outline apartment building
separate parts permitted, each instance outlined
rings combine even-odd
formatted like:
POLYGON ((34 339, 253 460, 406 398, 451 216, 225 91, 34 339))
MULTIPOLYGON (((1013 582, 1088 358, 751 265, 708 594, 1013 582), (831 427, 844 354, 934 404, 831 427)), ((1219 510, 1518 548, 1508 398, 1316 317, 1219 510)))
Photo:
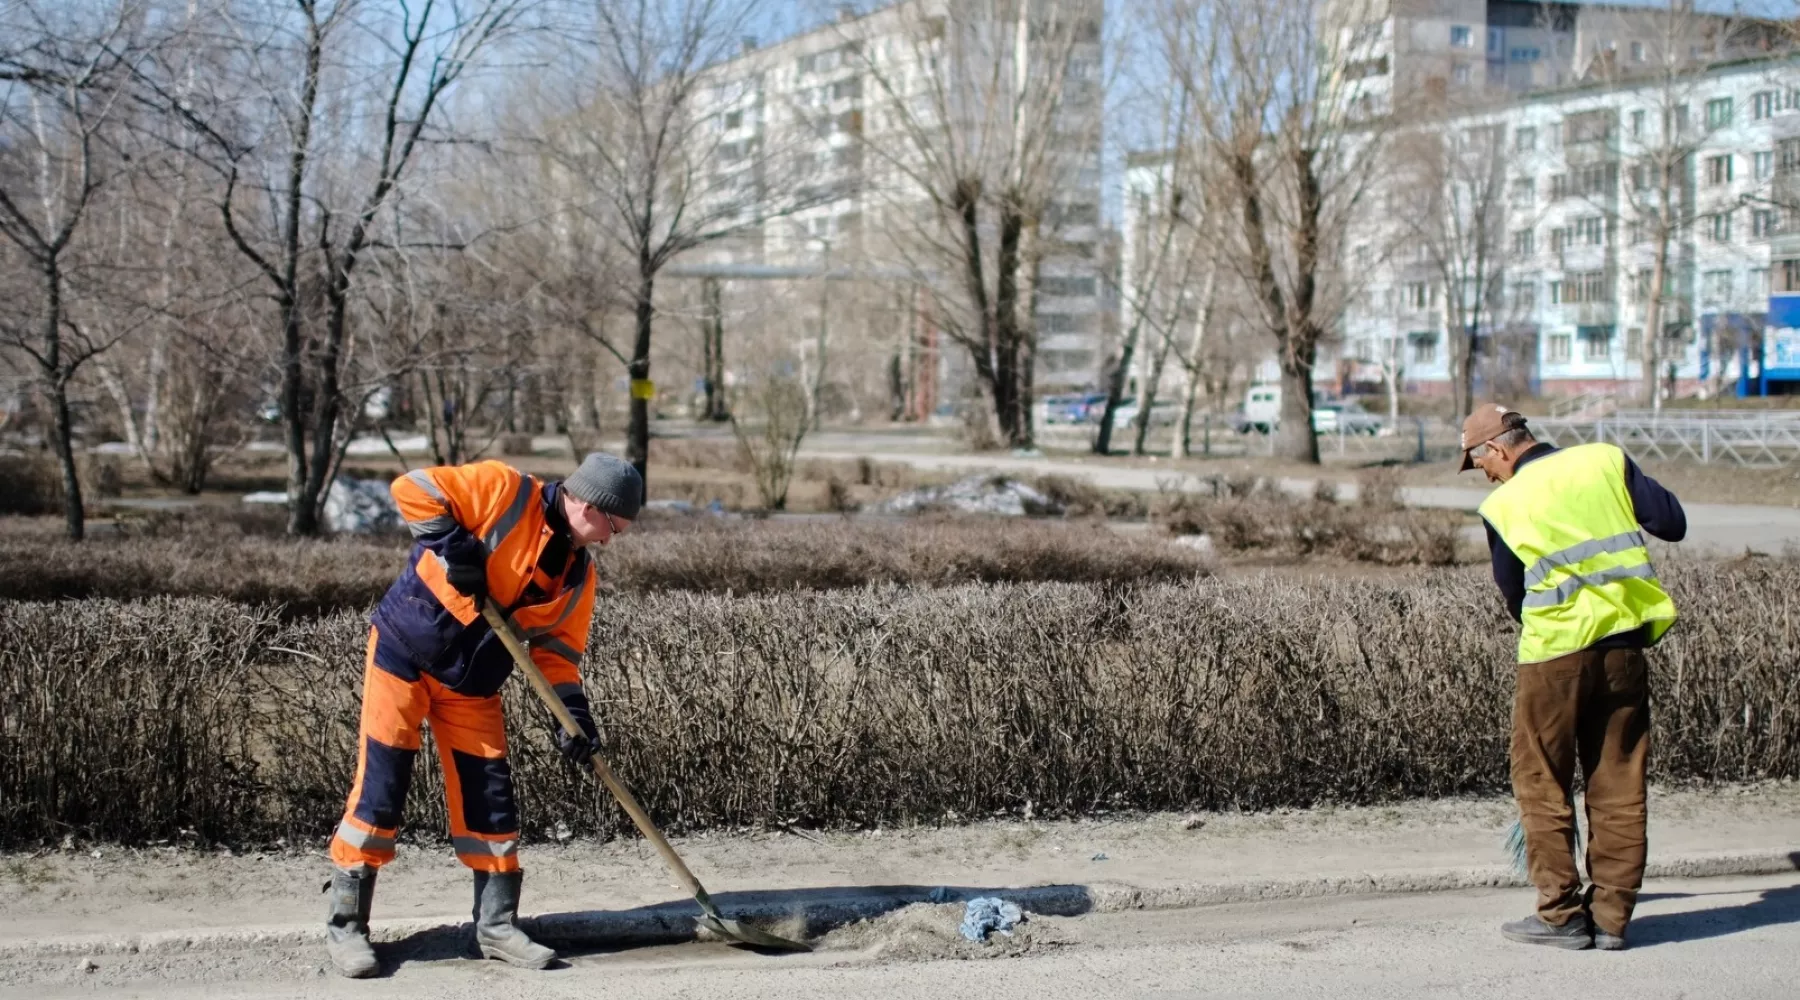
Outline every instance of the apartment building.
MULTIPOLYGON (((895 89, 904 91, 914 123, 932 112, 931 79, 955 92, 957 80, 1011 79, 1021 57, 1028 67, 1045 59, 1035 32, 1013 44, 1015 8, 995 3, 992 22, 972 28, 985 44, 941 44, 947 17, 970 18, 967 9, 951 14, 952 0, 905 0, 864 15, 845 10, 834 23, 765 46, 746 41, 739 56, 712 68, 697 112, 716 122, 719 142, 704 170, 739 176, 737 184, 716 187, 774 197, 756 173, 759 153, 777 145, 813 161, 805 207, 760 225, 738 238, 706 248, 699 256, 716 263, 783 267, 795 274, 809 269, 856 268, 878 275, 913 274, 953 294, 960 277, 923 254, 902 252, 891 238, 898 231, 918 228, 933 210, 913 174, 919 154, 889 99, 895 89)), ((1103 315, 1099 100, 1077 100, 1084 88, 1099 92, 1101 0, 1063 0, 1088 11, 1093 31, 1067 60, 1068 115, 1092 114, 1094 128, 1069 130, 1073 139, 1054 150, 1061 172, 1046 222, 1034 307, 1037 340, 1035 382, 1040 393, 1093 385, 1097 382, 1104 332, 1112 317, 1103 315)), ((927 412, 953 401, 969 375, 966 353, 943 342, 934 326, 928 295, 920 295, 909 324, 936 370, 925 375, 935 397, 920 404, 927 412)), ((977 134, 992 134, 999 109, 956 105, 950 127, 962 130, 971 149, 977 134)))
POLYGON ((1668 57, 1720 60, 1752 57, 1784 44, 1783 26, 1773 22, 1739 17, 1726 0, 1678 6, 1502 0, 1338 0, 1325 8, 1325 15, 1341 26, 1341 71, 1360 84, 1349 98, 1363 103, 1367 112, 1386 114, 1395 108, 1491 101, 1494 97, 1568 85, 1599 76, 1642 75, 1668 57))
POLYGON ((1582 84, 1523 95, 1502 108, 1448 118, 1435 126, 1448 146, 1478 137, 1494 151, 1495 197, 1485 227, 1469 221, 1482 201, 1465 189, 1461 231, 1486 233, 1488 266, 1478 288, 1456 286, 1476 280, 1470 270, 1445 269, 1443 249, 1410 220, 1373 210, 1347 251, 1373 263, 1359 277, 1365 286, 1343 318, 1341 351, 1320 369, 1321 380, 1346 390, 1380 384, 1383 364, 1401 364, 1409 391, 1448 392, 1452 358, 1450 295, 1484 304, 1476 338, 1478 391, 1562 395, 1589 392, 1634 393, 1642 382, 1647 320, 1662 198, 1656 176, 1659 162, 1669 164, 1669 229, 1659 380, 1684 392, 1771 391, 1800 376, 1800 349, 1791 330, 1800 322, 1800 59, 1782 57, 1720 64, 1674 81, 1632 80, 1582 84))

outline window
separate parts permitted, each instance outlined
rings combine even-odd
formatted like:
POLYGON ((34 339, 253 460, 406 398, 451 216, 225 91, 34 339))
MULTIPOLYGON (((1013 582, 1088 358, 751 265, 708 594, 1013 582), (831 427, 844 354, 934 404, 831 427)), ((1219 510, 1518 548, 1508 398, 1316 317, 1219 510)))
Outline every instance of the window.
POLYGON ((1800 172, 1800 139, 1786 139, 1781 141, 1778 147, 1777 173, 1785 175, 1800 172))
POLYGON ((1640 41, 1635 41, 1630 44, 1630 57, 1632 62, 1640 63, 1645 60, 1645 49, 1644 44, 1640 41))
POLYGON ((1633 304, 1641 304, 1647 301, 1652 284, 1653 271, 1649 268, 1642 268, 1634 275, 1629 289, 1630 299, 1633 304))
POLYGON ((1671 131, 1679 133, 1688 131, 1688 108, 1684 103, 1665 110, 1665 131, 1671 131))
POLYGON ((1631 133, 1633 137, 1641 137, 1644 132, 1646 115, 1644 110, 1639 109, 1631 112, 1630 119, 1630 123, 1631 133))
POLYGON ((1760 239, 1774 236, 1779 225, 1777 213, 1771 209, 1759 209, 1753 211, 1753 237, 1760 239))
POLYGON ((1437 356, 1437 347, 1439 336, 1435 331, 1409 333, 1408 339, 1411 350, 1411 363, 1419 365, 1435 364, 1437 356))
POLYGON ((1516 130, 1515 135, 1515 151, 1526 152, 1536 149, 1537 131, 1534 127, 1523 127, 1516 130))
POLYGON ((1712 270, 1704 273, 1702 277, 1702 293, 1703 301, 1708 304, 1721 304, 1729 302, 1732 296, 1733 272, 1729 270, 1712 270))
POLYGON ((1768 179, 1772 175, 1774 164, 1774 155, 1772 151, 1758 151, 1753 154, 1753 166, 1754 178, 1759 181, 1768 179))
POLYGON ((862 95, 862 82, 860 77, 854 77, 833 84, 831 88, 832 99, 859 99, 862 95))
POLYGON ((1568 363, 1571 357, 1571 335, 1564 333, 1552 334, 1546 340, 1546 361, 1550 363, 1568 363))
POLYGON ((1040 278, 1039 291, 1046 296, 1079 297, 1092 297, 1096 292, 1096 279, 1091 277, 1052 277, 1040 278))
POLYGON ((1576 220, 1575 235, 1576 242, 1587 245, 1596 246, 1602 245, 1607 242, 1605 238, 1606 228, 1604 219, 1599 216, 1591 216, 1576 220))
POLYGON ((1512 180, 1510 193, 1513 203, 1527 205, 1535 201, 1535 179, 1528 177, 1522 177, 1512 180))
POLYGON ((1752 120, 1762 120, 1773 116, 1779 105, 1779 91, 1764 91, 1753 94, 1752 103, 1752 120))
POLYGON ((1450 44, 1456 48, 1473 48, 1473 35, 1471 26, 1461 25, 1453 25, 1450 29, 1450 44))
POLYGON ((1706 104, 1706 121, 1708 129, 1715 129, 1727 127, 1732 123, 1733 103, 1730 97, 1709 100, 1706 104))
POLYGON ((1800 292, 1800 260, 1785 260, 1780 262, 1780 268, 1775 279, 1779 284, 1778 288, 1771 291, 1784 293, 1795 292, 1800 292))
POLYGON ((1608 324, 1604 326, 1588 326, 1579 328, 1579 334, 1583 344, 1583 360, 1589 362, 1605 361, 1610 358, 1614 328, 1608 324))
POLYGON ((1710 240, 1715 243, 1730 243, 1732 236, 1732 214, 1729 210, 1712 214, 1707 219, 1707 231, 1710 240))
POLYGON ((1555 227, 1550 230, 1550 248, 1553 253, 1560 253, 1572 244, 1574 240, 1574 233, 1571 227, 1555 227))
POLYGON ((1358 80, 1373 76, 1382 76, 1387 74, 1389 69, 1388 57, 1383 55, 1370 59, 1354 61, 1346 66, 1345 75, 1348 80, 1358 80))
POLYGON ((1770 290, 1770 269, 1766 267, 1751 269, 1749 273, 1749 284, 1747 290, 1747 294, 1756 299, 1763 299, 1768 297, 1770 290))
POLYGON ((1452 76, 1455 83, 1462 84, 1467 84, 1471 82, 1472 76, 1470 64, 1462 62, 1456 62, 1452 68, 1452 76))
POLYGON ((1732 166, 1734 157, 1728 154, 1709 157, 1705 160, 1707 183, 1713 186, 1717 186, 1729 183, 1733 178, 1732 166))
POLYGON ((1503 50, 1504 40, 1504 29, 1489 27, 1486 32, 1486 51, 1490 57, 1497 58, 1499 53, 1503 50))
POLYGON ((734 130, 742 126, 744 116, 742 111, 728 113, 724 119, 724 128, 727 130, 734 130))
POLYGON ((1509 52, 1508 57, 1511 62, 1518 63, 1535 63, 1541 60, 1541 49, 1534 47, 1514 47, 1509 52))
POLYGON ((1529 256, 1534 253, 1534 231, 1529 229, 1515 231, 1512 235, 1512 251, 1515 256, 1529 256))
POLYGON ((1522 313, 1535 309, 1536 303, 1536 286, 1534 280, 1522 280, 1514 283, 1511 287, 1511 300, 1515 311, 1522 313))
POLYGON ((1550 282, 1552 304, 1574 304, 1584 302, 1598 302, 1611 301, 1606 286, 1606 271, 1569 272, 1560 280, 1550 282))
POLYGON ((1432 298, 1429 282, 1408 282, 1403 289, 1403 304, 1407 307, 1414 310, 1422 310, 1428 307, 1432 298))
POLYGON ((1625 340, 1625 357, 1627 361, 1636 361, 1641 360, 1642 350, 1642 328, 1636 327, 1630 327, 1627 332, 1625 340))
POLYGON ((1567 175, 1559 174, 1551 176, 1551 201, 1563 200, 1569 196, 1569 179, 1567 175))

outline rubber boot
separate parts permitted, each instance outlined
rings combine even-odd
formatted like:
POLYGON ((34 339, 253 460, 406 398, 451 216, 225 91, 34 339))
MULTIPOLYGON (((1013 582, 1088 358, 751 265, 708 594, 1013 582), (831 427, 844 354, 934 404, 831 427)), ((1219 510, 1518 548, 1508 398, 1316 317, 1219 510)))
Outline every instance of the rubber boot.
POLYGON ((532 941, 516 923, 522 884, 522 872, 492 873, 477 871, 474 876, 475 895, 474 926, 475 943, 483 957, 500 960, 517 967, 532 969, 544 969, 558 957, 553 950, 532 941))
POLYGON ((379 972, 379 964, 369 938, 369 919, 377 870, 369 868, 353 871, 339 868, 335 870, 328 889, 329 897, 327 950, 333 966, 344 976, 352 978, 366 978, 379 972))

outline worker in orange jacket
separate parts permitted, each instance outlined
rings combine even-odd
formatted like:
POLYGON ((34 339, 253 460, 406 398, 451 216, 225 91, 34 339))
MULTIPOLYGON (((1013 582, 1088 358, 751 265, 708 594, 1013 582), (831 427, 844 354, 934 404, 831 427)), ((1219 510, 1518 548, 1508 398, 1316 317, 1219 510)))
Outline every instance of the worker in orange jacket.
POLYGON ((583 765, 595 752, 597 733, 577 670, 588 639, 595 597, 595 571, 586 546, 606 543, 629 526, 640 510, 644 483, 632 465, 614 456, 595 453, 563 482, 543 482, 497 461, 416 470, 396 480, 390 489, 415 541, 406 567, 370 617, 356 777, 329 850, 335 867, 328 920, 328 950, 333 963, 346 977, 365 978, 380 968, 369 940, 369 918, 376 873, 391 858, 424 722, 429 721, 442 765, 454 852, 475 873, 474 939, 480 954, 526 968, 543 968, 557 957, 516 926, 522 875, 516 852, 519 828, 499 693, 515 664, 480 613, 480 602, 490 600, 509 615, 533 658, 584 732, 578 739, 557 731, 562 752, 583 765))

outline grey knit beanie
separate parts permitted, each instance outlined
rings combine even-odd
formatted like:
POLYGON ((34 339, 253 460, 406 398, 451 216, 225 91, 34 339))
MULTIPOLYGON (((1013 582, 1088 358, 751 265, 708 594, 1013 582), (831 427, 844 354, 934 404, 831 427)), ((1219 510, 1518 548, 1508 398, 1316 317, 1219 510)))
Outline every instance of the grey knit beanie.
POLYGON ((638 516, 644 497, 643 480, 633 465, 613 455, 597 452, 587 455, 577 470, 563 481, 562 488, 578 499, 615 516, 631 519, 638 516))

